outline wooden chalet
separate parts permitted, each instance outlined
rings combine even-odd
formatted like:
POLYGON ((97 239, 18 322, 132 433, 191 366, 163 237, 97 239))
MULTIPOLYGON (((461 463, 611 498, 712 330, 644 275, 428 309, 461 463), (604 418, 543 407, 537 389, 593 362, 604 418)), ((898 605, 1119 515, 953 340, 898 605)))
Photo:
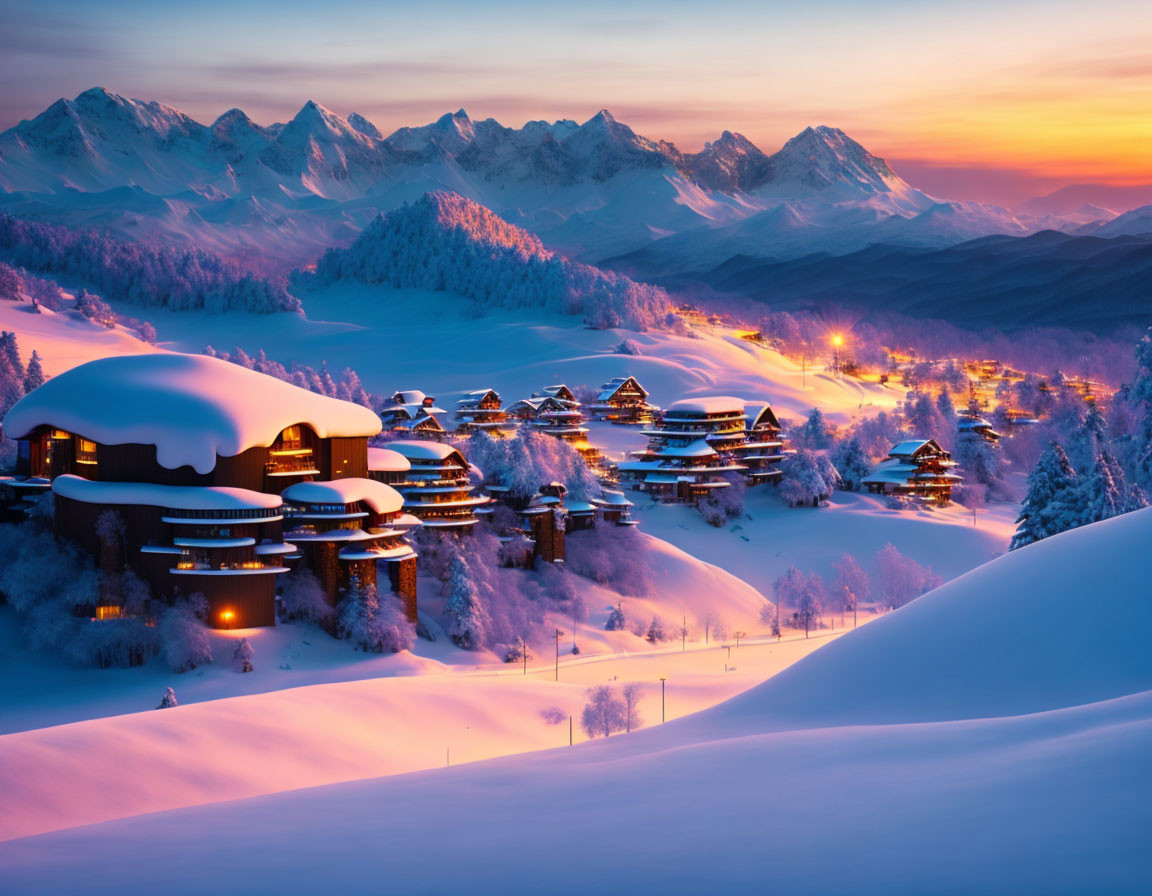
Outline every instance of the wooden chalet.
POLYGON ((408 390, 394 393, 380 409, 380 417, 384 431, 402 437, 413 438, 442 439, 445 435, 445 430, 438 416, 448 413, 435 405, 435 399, 418 390, 408 390))
MULTIPOLYGON (((198 592, 208 598, 211 626, 235 628, 275 624, 275 579, 303 556, 297 546, 283 537, 285 510, 281 494, 304 484, 365 490, 384 487, 368 478, 367 440, 380 431, 380 420, 372 411, 351 403, 328 398, 213 357, 164 353, 100 359, 58 375, 17 403, 4 419, 5 430, 19 445, 16 476, 7 481, 6 489, 32 498, 51 489, 55 496, 54 520, 57 532, 97 556, 96 518, 112 509, 125 521, 121 560, 143 577, 156 597, 167 599, 198 592)), ((96 618, 117 615, 117 606, 97 607, 96 618)))
POLYGON ((781 474, 779 465, 787 456, 778 419, 768 404, 750 407, 746 415, 747 423, 743 440, 732 445, 729 450, 738 462, 745 467, 745 476, 750 486, 777 481, 781 474))
POLYGON ((650 438, 645 450, 631 453, 635 459, 617 465, 621 478, 662 501, 679 502, 694 501, 714 490, 728 487, 732 484, 725 474, 742 473, 747 469, 734 459, 732 447, 745 441, 746 420, 743 402, 739 399, 723 398, 706 398, 674 402, 652 427, 641 432, 650 438))
POLYGON ((419 519, 425 530, 458 534, 468 531, 477 523, 476 513, 492 502, 489 497, 477 494, 469 476, 469 465, 461 453, 450 445, 427 441, 398 440, 388 443, 387 450, 401 455, 410 464, 404 480, 395 486, 403 498, 403 510, 419 519))
POLYGON ((979 415, 963 414, 958 417, 957 429, 958 435, 976 435, 993 444, 997 443, 1001 437, 1000 433, 994 429, 991 422, 979 415))
POLYGON ((935 440, 910 440, 894 445, 889 454, 863 482, 871 493, 914 496, 942 506, 950 502, 952 489, 962 483, 962 477, 954 471, 957 465, 935 440))
POLYGON ((565 555, 565 536, 567 529, 567 512, 565 506, 566 487, 562 483, 554 482, 540 488, 538 492, 526 498, 513 495, 509 490, 496 483, 486 486, 496 503, 512 510, 516 523, 497 531, 497 535, 504 544, 510 565, 533 566, 537 557, 548 563, 563 562, 565 555))
POLYGON ((640 424, 651 423, 658 409, 648 402, 649 394, 633 376, 615 378, 601 386, 595 401, 587 409, 594 419, 620 424, 640 424))
POLYGON ((465 393, 464 397, 458 400, 455 416, 456 431, 463 434, 483 432, 495 437, 502 437, 510 434, 516 427, 516 421, 504 410, 500 396, 494 389, 482 389, 465 393))
POLYGON ((588 442, 589 429, 585 424, 581 403, 576 399, 574 393, 564 385, 555 385, 544 388, 530 397, 513 403, 506 409, 510 415, 534 431, 549 435, 571 444, 591 467, 599 468, 602 460, 599 450, 588 442))
POLYGON ((416 520, 402 512, 404 500, 398 491, 385 483, 370 479, 344 479, 330 482, 314 481, 296 483, 283 492, 285 525, 284 540, 295 547, 304 562, 316 575, 330 603, 334 605, 353 580, 379 588, 377 571, 380 564, 387 568, 389 589, 402 600, 409 622, 417 622, 417 554, 404 538, 416 520))

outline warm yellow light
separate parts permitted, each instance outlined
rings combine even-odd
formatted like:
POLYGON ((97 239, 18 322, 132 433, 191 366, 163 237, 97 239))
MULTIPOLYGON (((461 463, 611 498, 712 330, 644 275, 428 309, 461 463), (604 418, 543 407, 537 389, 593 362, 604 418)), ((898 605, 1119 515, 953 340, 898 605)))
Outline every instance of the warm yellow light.
POLYGON ((840 347, 843 343, 843 336, 840 334, 835 334, 832 338, 832 342, 835 347, 840 347))
POLYGON ((232 620, 234 618, 234 614, 231 610, 226 610, 221 613, 222 619, 227 622, 232 620))

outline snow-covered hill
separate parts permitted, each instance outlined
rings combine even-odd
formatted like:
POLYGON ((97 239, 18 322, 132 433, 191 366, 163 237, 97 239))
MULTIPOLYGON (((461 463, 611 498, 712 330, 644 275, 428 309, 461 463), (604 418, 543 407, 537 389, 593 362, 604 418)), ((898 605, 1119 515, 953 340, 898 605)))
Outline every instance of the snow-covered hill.
POLYGON ((61 223, 99 224, 123 234, 193 243, 280 268, 314 260, 325 247, 345 243, 378 214, 432 190, 452 190, 539 234, 551 247, 589 262, 620 255, 684 231, 699 231, 685 246, 716 240, 700 230, 715 227, 750 254, 779 257, 803 253, 819 242, 838 252, 884 240, 913 245, 944 245, 968 236, 1030 230, 1029 220, 974 203, 940 203, 908 185, 883 161, 834 127, 807 128, 773 155, 766 154, 741 135, 727 131, 696 154, 638 134, 604 109, 587 121, 530 122, 515 130, 490 119, 474 122, 463 109, 427 125, 402 128, 386 138, 362 115, 341 116, 310 100, 289 123, 261 127, 236 108, 206 126, 160 103, 128 99, 95 87, 0 135, 0 208, 61 223), (755 218, 785 203, 795 208, 794 232, 780 232, 755 218), (748 217, 748 228, 729 229, 748 217))
POLYGON ((1143 636, 1152 619, 1144 554, 1152 529, 1152 511, 1138 511, 1016 551, 817 651, 767 683, 708 712, 605 741, 508 759, 171 812, 19 840, 0 845, 0 861, 10 893, 106 893, 146 889, 196 894, 215 881, 244 879, 269 892, 375 892, 382 862, 391 887, 494 894, 507 889, 507 843, 516 842, 519 874, 553 893, 580 893, 608 881, 612 892, 742 890, 760 887, 769 871, 774 886, 790 893, 1138 893, 1152 888, 1152 863, 1144 841, 1152 811, 1141 784, 1152 739, 1152 665, 1143 636), (308 848, 274 849, 287 842, 308 848))

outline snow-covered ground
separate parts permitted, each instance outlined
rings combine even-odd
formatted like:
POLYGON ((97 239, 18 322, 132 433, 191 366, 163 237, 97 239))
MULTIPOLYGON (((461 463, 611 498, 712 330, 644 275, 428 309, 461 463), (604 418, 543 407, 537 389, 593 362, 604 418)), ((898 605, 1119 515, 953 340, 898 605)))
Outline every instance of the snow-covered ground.
MULTIPOLYGON (((523 310, 489 309, 484 317, 475 317, 471 303, 453 294, 341 284, 303 296, 305 315, 211 315, 198 312, 167 312, 148 309, 147 317, 157 328, 162 346, 195 353, 210 345, 222 352, 239 346, 252 355, 263 349, 269 357, 286 364, 294 360, 317 367, 324 361, 335 374, 348 365, 357 370, 369 390, 381 394, 415 387, 439 398, 441 406, 451 410, 455 398, 474 388, 495 388, 508 403, 553 383, 596 387, 616 376, 635 375, 661 407, 683 397, 720 394, 767 401, 783 416, 800 417, 818 405, 836 423, 892 408, 904 398, 901 390, 826 374, 810 360, 806 370, 776 352, 744 340, 728 327, 692 327, 688 337, 662 332, 602 331, 586 329, 578 317, 523 310), (625 338, 634 340, 644 353, 636 357, 614 352, 625 338)), ((128 313, 141 313, 124 304, 118 308, 128 313)))
POLYGON ((974 522, 971 511, 956 504, 943 509, 893 510, 881 496, 836 491, 826 508, 790 508, 769 485, 746 491, 744 516, 720 528, 710 527, 696 510, 688 505, 658 504, 633 490, 626 493, 636 504, 633 514, 641 529, 735 575, 772 599, 772 583, 793 565, 805 572, 817 571, 830 587, 837 580, 834 565, 846 552, 854 556, 867 573, 872 573, 875 553, 891 542, 905 555, 950 580, 1007 551, 1020 505, 997 503, 978 509, 974 522))
MULTIPOLYGON (((770 680, 710 710, 612 739, 497 760, 166 812, 11 841, 0 846, 7 893, 203 892, 237 880, 252 893, 375 893, 381 886, 427 892, 503 893, 518 878, 551 893, 748 891, 768 885, 788 893, 1139 893, 1152 889, 1152 861, 1145 842, 1152 814, 1143 781, 1152 738, 1152 656, 1147 649, 1152 572, 1141 560, 1152 531, 1152 509, 1060 535, 991 562, 928 595, 823 647, 770 680)), ((186 786, 223 751, 247 749, 242 700, 134 717, 153 730, 118 740, 130 750, 154 748, 161 763, 182 737, 206 738, 198 761, 171 773, 170 792, 186 786), (232 738, 223 743, 202 726, 177 726, 180 714, 210 711, 224 711, 232 738)), ((85 772, 87 743, 104 744, 106 721, 41 733, 61 764, 89 783, 108 768, 85 772)), ((354 757, 404 738, 403 722, 385 713, 376 734, 352 746, 354 757)), ((255 738, 269 767, 302 760, 276 740, 255 738)), ((328 738, 323 752, 348 762, 340 738, 328 738)), ((318 698, 308 707, 320 716, 335 709, 318 698)), ((34 787, 16 774, 3 787, 34 787)), ((376 713, 371 699, 363 699, 362 714, 376 713)))

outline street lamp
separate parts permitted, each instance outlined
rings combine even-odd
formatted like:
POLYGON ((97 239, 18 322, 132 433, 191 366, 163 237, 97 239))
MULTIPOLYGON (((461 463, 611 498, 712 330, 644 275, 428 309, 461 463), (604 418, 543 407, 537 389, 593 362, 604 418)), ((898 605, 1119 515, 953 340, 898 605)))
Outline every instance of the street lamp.
POLYGON ((666 722, 665 721, 665 687, 666 677, 661 677, 660 680, 661 684, 662 712, 662 723, 666 722))
POLYGON ((556 627, 555 632, 556 645, 555 662, 555 678, 554 680, 558 682, 558 668, 559 646, 559 639, 564 633, 556 627))
POLYGON ((839 377, 840 369, 840 350, 844 341, 842 334, 837 333, 832 336, 831 340, 833 348, 833 366, 835 374, 839 377))

